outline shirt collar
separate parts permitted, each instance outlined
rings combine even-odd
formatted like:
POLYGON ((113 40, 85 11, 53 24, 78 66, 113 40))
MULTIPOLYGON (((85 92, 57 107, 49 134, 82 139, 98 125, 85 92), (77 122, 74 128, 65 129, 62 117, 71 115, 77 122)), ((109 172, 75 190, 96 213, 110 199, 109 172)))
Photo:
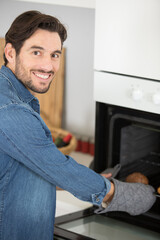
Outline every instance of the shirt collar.
POLYGON ((34 99, 36 99, 23 84, 20 80, 18 80, 11 70, 7 67, 6 66, 2 66, 1 71, 1 73, 5 75, 5 76, 15 89, 17 93, 17 94, 22 101, 28 103, 32 101, 34 99))

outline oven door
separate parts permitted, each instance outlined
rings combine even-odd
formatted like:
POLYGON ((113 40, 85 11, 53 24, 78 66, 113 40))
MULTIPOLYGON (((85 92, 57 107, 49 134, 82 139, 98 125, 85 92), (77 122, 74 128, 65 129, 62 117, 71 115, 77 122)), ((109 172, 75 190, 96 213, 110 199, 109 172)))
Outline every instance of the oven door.
POLYGON ((54 239, 57 240, 67 239, 68 240, 106 240, 122 240, 126 239, 135 240, 160 240, 160 233, 159 233, 126 223, 103 214, 99 215, 94 214, 95 207, 93 207, 88 209, 78 212, 58 217, 55 220, 55 228, 54 239))

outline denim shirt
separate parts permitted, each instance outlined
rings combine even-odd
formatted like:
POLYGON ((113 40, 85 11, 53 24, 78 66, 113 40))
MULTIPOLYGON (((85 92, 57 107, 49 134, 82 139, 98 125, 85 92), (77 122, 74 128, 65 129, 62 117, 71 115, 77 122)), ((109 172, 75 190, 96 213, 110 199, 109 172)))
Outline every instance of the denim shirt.
POLYGON ((48 128, 40 116, 40 111, 39 102, 15 76, 9 68, 2 66, 0 73, 0 175, 2 176, 6 170, 10 161, 17 161, 31 170, 55 186, 58 186, 68 191, 81 200, 90 202, 92 204, 100 206, 103 199, 110 189, 110 181, 86 167, 77 163, 72 157, 63 155, 57 148, 53 142, 50 130, 48 128))

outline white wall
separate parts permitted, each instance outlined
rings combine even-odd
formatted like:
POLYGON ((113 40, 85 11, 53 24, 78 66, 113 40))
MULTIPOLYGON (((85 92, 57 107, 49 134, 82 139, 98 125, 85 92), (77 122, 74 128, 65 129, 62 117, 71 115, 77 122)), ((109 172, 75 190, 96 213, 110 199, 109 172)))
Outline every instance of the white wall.
POLYGON ((33 2, 40 3, 47 3, 60 5, 67 6, 81 7, 90 8, 95 8, 95 1, 97 0, 16 0, 19 1, 33 2))
POLYGON ((0 37, 4 37, 5 34, 13 20, 20 14, 25 11, 30 10, 38 10, 44 13, 52 15, 58 18, 67 26, 68 32, 68 38, 65 43, 66 51, 66 65, 65 88, 64 104, 63 127, 68 130, 82 135, 94 136, 95 116, 95 104, 93 100, 93 61, 94 39, 94 27, 95 9, 60 6, 51 4, 47 4, 27 2, 22 2, 14 0, 0 0, 0 37))

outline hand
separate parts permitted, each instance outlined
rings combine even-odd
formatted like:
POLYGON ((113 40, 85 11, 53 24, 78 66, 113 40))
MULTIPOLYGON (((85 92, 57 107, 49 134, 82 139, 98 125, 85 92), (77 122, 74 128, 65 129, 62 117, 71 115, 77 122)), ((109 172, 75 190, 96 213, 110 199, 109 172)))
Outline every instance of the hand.
POLYGON ((104 174, 100 174, 106 178, 108 178, 112 177, 112 173, 108 173, 104 174))
POLYGON ((113 198, 115 189, 113 182, 111 182, 111 189, 110 190, 106 195, 103 200, 104 203, 107 203, 105 202, 110 203, 113 198))
MULTIPOLYGON (((155 195, 154 194, 155 191, 153 187, 149 185, 147 185, 140 183, 128 183, 119 181, 113 178, 112 177, 112 181, 114 184, 114 192, 112 201, 110 203, 106 209, 103 209, 101 206, 99 209, 95 210, 95 213, 102 213, 114 211, 120 211, 127 212, 131 215, 138 215, 148 211, 153 205, 155 203, 156 199, 155 195)), ((110 192, 109 192, 104 199, 104 202, 107 196, 110 192)))
MULTIPOLYGON (((111 181, 111 189, 110 190, 105 197, 104 196, 103 202, 107 202, 108 203, 112 200, 114 193, 114 185, 111 181)), ((103 177, 108 178, 112 177, 112 173, 108 173, 104 174, 101 174, 103 177)))

